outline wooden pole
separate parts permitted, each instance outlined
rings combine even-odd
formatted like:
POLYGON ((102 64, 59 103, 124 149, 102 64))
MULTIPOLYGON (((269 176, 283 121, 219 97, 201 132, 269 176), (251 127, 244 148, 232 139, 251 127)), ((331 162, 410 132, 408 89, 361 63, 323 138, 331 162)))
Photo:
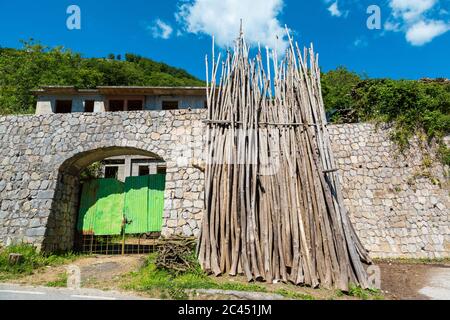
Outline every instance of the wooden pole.
MULTIPOLYGON (((301 51, 286 29, 290 47, 280 62, 277 53, 266 48, 266 63, 260 50, 252 60, 242 32, 236 42, 233 52, 229 52, 222 63, 220 54, 216 61, 213 47, 211 79, 207 89, 208 108, 207 131, 208 156, 205 174, 205 200, 206 212, 203 220, 198 247, 199 260, 203 269, 218 276, 227 273, 233 276, 243 273, 249 281, 257 280, 290 282, 300 285, 331 287, 348 290, 350 282, 355 281, 363 287, 368 287, 367 276, 362 262, 370 263, 370 259, 353 229, 344 206, 329 136, 321 91, 318 57, 312 47, 301 51)), ((209 64, 206 58, 207 75, 209 75, 209 64)))

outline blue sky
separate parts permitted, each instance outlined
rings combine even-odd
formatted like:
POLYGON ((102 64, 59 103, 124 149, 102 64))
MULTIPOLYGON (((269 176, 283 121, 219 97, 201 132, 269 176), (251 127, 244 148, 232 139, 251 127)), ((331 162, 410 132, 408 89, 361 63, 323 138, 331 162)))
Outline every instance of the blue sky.
POLYGON ((342 64, 359 73, 365 73, 371 77, 383 77, 415 79, 426 77, 450 77, 450 0, 264 0, 170 0, 166 1, 136 0, 119 1, 93 0, 14 1, 0 0, 0 46, 21 48, 20 40, 32 38, 50 46, 61 45, 81 53, 86 57, 103 57, 110 53, 121 54, 132 52, 185 69, 200 78, 205 79, 204 55, 211 52, 211 34, 215 35, 219 46, 226 47, 238 33, 239 19, 243 18, 248 42, 282 49, 285 45, 282 36, 282 30, 287 23, 301 46, 313 42, 320 55, 322 69, 331 70, 342 64), (65 24, 69 15, 65 12, 70 5, 77 5, 81 11, 81 30, 69 30, 65 24), (366 11, 371 4, 380 7, 380 29, 369 30, 366 23, 370 15, 366 11), (282 37, 277 41, 277 35, 282 37))

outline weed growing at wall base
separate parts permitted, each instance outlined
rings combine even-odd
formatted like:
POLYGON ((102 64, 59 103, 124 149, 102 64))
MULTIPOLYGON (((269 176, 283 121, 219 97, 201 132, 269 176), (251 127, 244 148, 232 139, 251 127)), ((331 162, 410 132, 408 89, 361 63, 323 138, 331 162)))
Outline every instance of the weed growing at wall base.
POLYGON ((22 244, 24 245, 17 245, 4 248, 0 248, 0 281, 11 279, 33 274, 34 271, 46 266, 53 266, 62 265, 68 262, 75 260, 76 255, 72 253, 68 253, 63 255, 48 255, 37 252, 36 248, 30 245, 22 244), (23 258, 20 263, 12 265, 9 262, 9 255, 13 253, 21 254, 23 258))

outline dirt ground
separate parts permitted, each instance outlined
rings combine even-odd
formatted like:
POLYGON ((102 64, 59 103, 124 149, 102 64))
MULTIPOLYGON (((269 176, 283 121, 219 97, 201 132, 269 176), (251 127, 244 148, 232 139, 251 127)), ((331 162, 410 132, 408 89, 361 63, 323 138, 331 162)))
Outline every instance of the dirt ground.
MULTIPOLYGON (((426 286, 430 278, 436 270, 444 268, 450 268, 450 264, 423 264, 391 262, 378 262, 377 265, 381 268, 382 294, 385 299, 394 300, 426 300, 430 299, 418 292, 426 286)), ((82 286, 86 288, 92 288, 106 290, 114 290, 123 291, 122 287, 124 276, 134 271, 138 271, 145 261, 145 256, 132 255, 128 256, 100 256, 82 257, 71 264, 80 267, 82 276, 82 286)), ((277 283, 279 284, 258 284, 265 285, 269 291, 276 291, 280 289, 287 289, 298 293, 312 296, 316 299, 357 299, 353 297, 337 295, 336 290, 314 289, 301 287, 297 287, 287 284, 277 283)), ((50 267, 42 270, 33 275, 13 281, 10 283, 33 285, 45 285, 53 281, 61 280, 61 275, 65 274, 67 265, 58 267, 50 267)), ((242 277, 231 278, 229 277, 216 278, 217 281, 245 283, 245 279, 242 277)))
POLYGON ((392 262, 380 262, 376 264, 381 268, 381 282, 384 295, 387 299, 398 300, 428 300, 429 298, 419 293, 420 290, 428 285, 432 276, 440 269, 450 268, 450 263, 436 264, 420 264, 392 262))
MULTIPOLYGON (((145 260, 145 256, 135 255, 128 256, 95 256, 83 257, 70 264, 80 267, 81 273, 82 287, 101 289, 112 289, 116 287, 115 284, 124 275, 137 270, 142 266, 145 260)), ((61 275, 66 273, 68 265, 56 267, 48 267, 32 275, 9 282, 18 284, 39 285, 45 285, 50 282, 58 280, 61 275)))

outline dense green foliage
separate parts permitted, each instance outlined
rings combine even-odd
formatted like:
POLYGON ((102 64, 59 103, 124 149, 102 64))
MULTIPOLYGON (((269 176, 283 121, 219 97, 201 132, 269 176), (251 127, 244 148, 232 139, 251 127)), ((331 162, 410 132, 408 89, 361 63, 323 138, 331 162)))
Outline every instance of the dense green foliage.
POLYGON ((20 50, 5 48, 0 48, 0 114, 14 114, 33 113, 36 102, 31 90, 48 85, 68 85, 80 88, 93 88, 97 86, 201 86, 205 84, 182 69, 173 68, 163 63, 158 63, 146 58, 131 54, 126 54, 124 61, 110 58, 82 58, 80 54, 71 52, 60 47, 50 49, 39 44, 29 43, 24 43, 24 49, 20 50))
POLYGON ((396 129, 395 138, 402 146, 407 146, 409 137, 414 133, 423 130, 428 137, 440 139, 449 133, 450 125, 450 84, 427 83, 414 81, 372 80, 368 80, 360 83, 354 88, 352 96, 354 101, 353 108, 357 113, 359 118, 364 120, 377 119, 381 121, 394 124, 396 129))
POLYGON ((362 79, 358 74, 349 71, 343 67, 339 67, 335 70, 332 70, 322 75, 322 88, 324 103, 329 114, 331 115, 334 122, 345 122, 349 119, 354 119, 354 110, 352 109, 353 99, 351 94, 354 87, 362 81, 362 79))
POLYGON ((407 147, 412 136, 422 132, 429 141, 434 139, 441 145, 440 152, 444 163, 450 164, 450 150, 441 143, 443 138, 450 133, 450 82, 442 80, 432 81, 393 80, 389 79, 364 79, 342 67, 326 73, 322 77, 324 97, 324 103, 332 121, 337 123, 371 121, 389 123, 394 127, 392 138, 403 148, 407 147))

